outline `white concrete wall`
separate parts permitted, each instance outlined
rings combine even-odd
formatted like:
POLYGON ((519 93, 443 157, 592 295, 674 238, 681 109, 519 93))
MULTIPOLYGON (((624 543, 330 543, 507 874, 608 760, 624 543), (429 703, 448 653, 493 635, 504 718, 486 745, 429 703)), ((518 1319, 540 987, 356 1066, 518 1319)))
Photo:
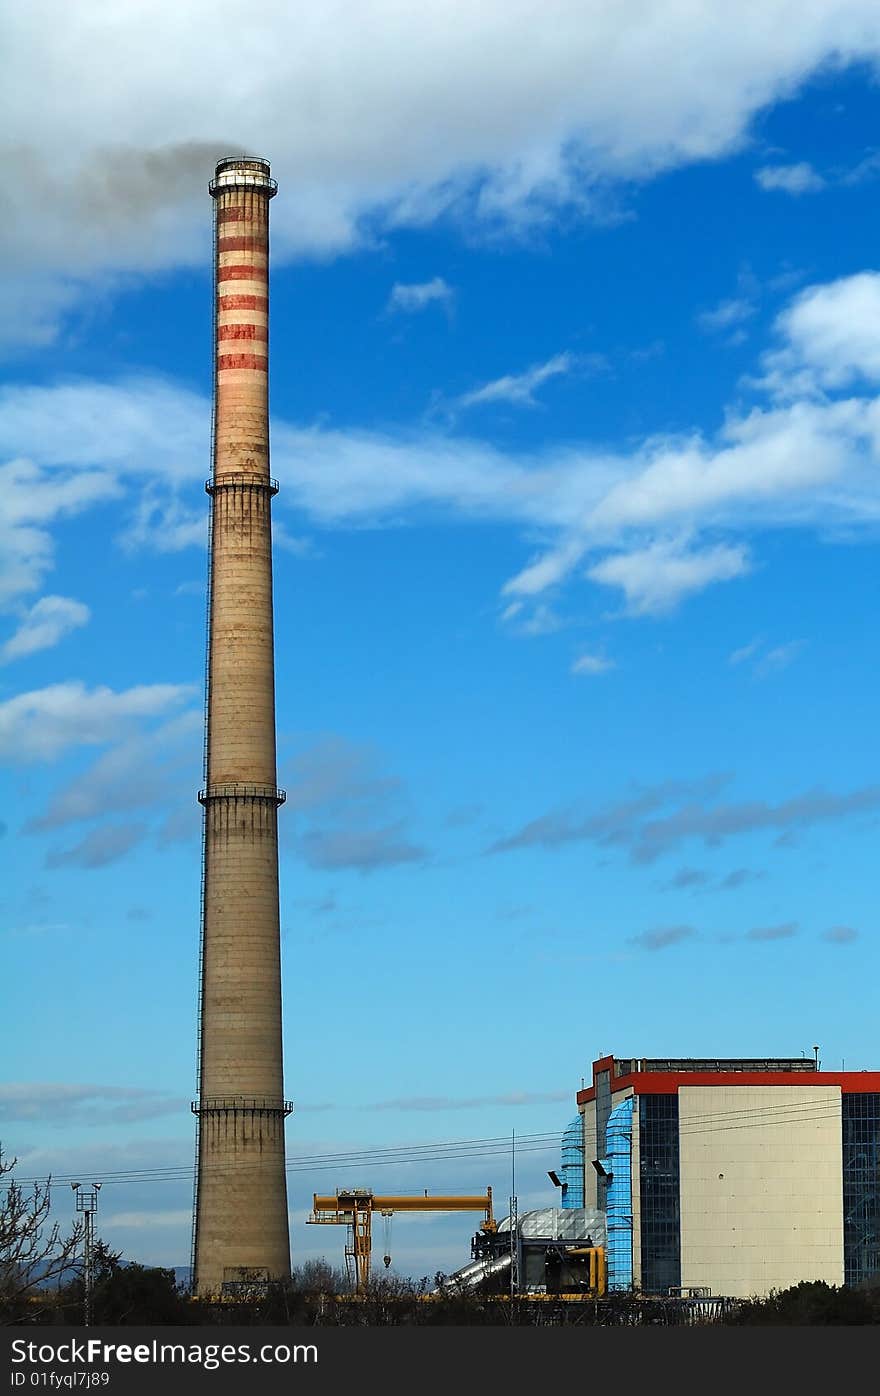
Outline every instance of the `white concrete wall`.
POLYGON ((841 1090, 831 1086, 730 1086, 679 1088, 681 1197, 681 1285, 709 1285, 714 1294, 746 1297, 788 1287, 804 1280, 823 1280, 834 1285, 843 1283, 841 1090))

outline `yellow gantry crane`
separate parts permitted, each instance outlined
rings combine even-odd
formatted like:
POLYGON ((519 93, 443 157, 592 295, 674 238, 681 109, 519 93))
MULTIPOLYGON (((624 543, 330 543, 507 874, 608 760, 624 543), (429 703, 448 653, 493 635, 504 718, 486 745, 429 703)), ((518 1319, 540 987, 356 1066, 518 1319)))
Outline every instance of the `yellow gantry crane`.
MULTIPOLYGON (((334 1195, 313 1195, 313 1213, 308 1219, 308 1224, 343 1224, 348 1226, 349 1234, 345 1250, 346 1268, 354 1266, 355 1292, 360 1295, 366 1292, 370 1279, 373 1213, 377 1212, 385 1219, 398 1212, 463 1211, 478 1211, 484 1214, 481 1230, 493 1233, 496 1229, 492 1205, 492 1191, 490 1186, 485 1194, 469 1195, 413 1195, 377 1195, 368 1190, 337 1191, 334 1195)), ((390 1256, 386 1256, 386 1264, 390 1263, 390 1256)))

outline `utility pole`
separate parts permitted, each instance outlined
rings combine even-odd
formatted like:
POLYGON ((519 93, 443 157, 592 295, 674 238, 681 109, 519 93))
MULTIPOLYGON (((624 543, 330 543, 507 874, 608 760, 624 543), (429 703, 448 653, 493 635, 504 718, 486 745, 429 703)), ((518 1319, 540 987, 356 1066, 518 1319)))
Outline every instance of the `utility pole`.
POLYGON ((511 1174, 511 1193, 509 1206, 510 1224, 510 1297, 512 1301, 515 1297, 518 1287, 518 1209, 516 1191, 515 1152, 515 1131, 512 1131, 511 1174))
POLYGON ((93 1231, 93 1218, 98 1208, 98 1193, 101 1189, 102 1183, 93 1183, 90 1189, 83 1189, 81 1183, 71 1183, 76 1196, 76 1211, 84 1214, 84 1258, 83 1269, 84 1291, 84 1326, 89 1327, 91 1323, 91 1309, 93 1276, 92 1271, 92 1253, 94 1240, 93 1231))

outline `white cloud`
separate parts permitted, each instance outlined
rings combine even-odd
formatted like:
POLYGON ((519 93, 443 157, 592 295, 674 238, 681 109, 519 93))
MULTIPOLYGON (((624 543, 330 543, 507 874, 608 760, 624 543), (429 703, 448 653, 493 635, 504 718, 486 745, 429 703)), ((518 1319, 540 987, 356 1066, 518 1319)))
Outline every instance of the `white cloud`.
MULTIPOLYGON (((38 468, 82 472, 66 481, 67 489, 82 488, 82 481, 100 470, 94 483, 114 486, 118 476, 158 479, 169 484, 197 481, 205 476, 206 449, 210 431, 210 405, 202 396, 171 382, 156 377, 127 379, 123 384, 80 380, 45 386, 7 385, 0 390, 0 418, 5 452, 25 459, 5 467, 29 487, 38 468)), ((54 476, 52 502, 64 479, 54 476)), ((18 505, 24 517, 32 517, 25 499, 18 505)), ((43 499, 35 507, 46 513, 51 506, 43 499)))
POLYGON ((554 356, 542 364, 535 365, 519 375, 505 375, 461 396, 456 399, 457 405, 464 408, 492 403, 505 402, 523 406, 532 406, 536 404, 535 393, 545 382, 554 377, 569 374, 574 364, 574 357, 567 352, 554 356))
POLYGON ((70 747, 78 745, 102 745, 112 741, 124 732, 132 720, 161 714, 190 697, 194 690, 192 685, 155 684, 138 686, 119 692, 103 686, 89 689, 79 681, 69 681, 18 695, 0 704, 0 753, 8 759, 19 762, 54 760, 70 747))
POLYGON ((755 179, 761 188, 767 191, 779 191, 795 195, 817 192, 827 187, 825 179, 808 162, 799 162, 794 164, 762 167, 755 172, 755 179))
POLYGON ((30 831, 59 827, 75 821, 94 819, 106 814, 139 810, 173 801, 183 788, 188 791, 188 803, 192 805, 200 767, 203 714, 190 709, 149 730, 129 732, 65 785, 55 791, 45 812, 28 825, 30 831))
POLYGON ((537 595, 563 581, 572 568, 579 562, 587 548, 587 541, 579 539, 571 539, 531 562, 504 585, 503 594, 511 594, 531 596, 537 595))
MULTIPOLYGON (((708 584, 747 571, 746 538, 766 528, 873 529, 880 520, 880 400, 867 389, 880 375, 880 273, 868 272, 802 291, 775 321, 776 347, 760 361, 765 375, 750 386, 770 391, 770 400, 730 410, 717 431, 646 437, 618 451, 578 442, 505 452, 482 439, 432 425, 386 432, 273 422, 273 466, 283 485, 278 507, 294 509, 316 529, 399 523, 430 508, 465 520, 505 522, 539 544, 518 572, 500 584, 510 618, 525 626, 527 613, 509 609, 519 601, 543 604, 579 570, 591 580, 623 586, 633 610, 654 611, 708 584)), ((45 524, 128 489, 132 502, 123 516, 121 538, 127 547, 176 548, 203 544, 207 511, 200 488, 210 407, 199 395, 166 382, 133 378, 116 384, 79 383, 0 390, 0 438, 31 460, 6 467, 10 489, 0 493, 0 517, 18 543, 10 554, 7 593, 32 587, 51 564, 52 541, 45 524)))
POLYGON ((779 396, 790 397, 844 388, 859 381, 880 382, 880 272, 866 271, 828 283, 805 288, 777 318, 776 331, 783 342, 781 347, 764 355, 765 376, 761 381, 762 385, 779 396))
POLYGON ((583 654, 572 665, 571 670, 572 674, 581 674, 598 675, 609 671, 616 667, 615 662, 599 655, 583 654))
POLYGON ((421 311, 431 304, 437 302, 448 305, 453 298, 453 290, 442 277, 435 277, 428 282, 411 284, 395 283, 390 294, 387 308, 391 312, 414 313, 421 311))
MULTIPOLYGON (((0 606, 5 608, 18 597, 37 590, 54 563, 54 544, 47 526, 120 494, 120 486, 110 473, 87 468, 50 471, 26 459, 13 459, 0 467, 0 606)), ((27 423, 33 422, 37 439, 41 434, 35 419, 25 413, 27 423)))
POLYGON ((59 6, 52 0, 35 0, 12 11, 6 25, 4 156, 17 173, 7 190, 3 265, 28 298, 30 314, 14 317, 30 341, 45 342, 64 301, 86 281, 105 286, 122 273, 186 265, 207 258, 207 181, 216 157, 245 148, 270 154, 282 191, 273 213, 277 256, 344 250, 379 228, 457 214, 468 227, 516 227, 550 218, 562 203, 586 212, 600 204, 607 181, 650 178, 663 170, 724 154, 742 144, 754 113, 791 94, 821 66, 875 60, 880 49, 880 17, 872 0, 762 0, 747 7, 696 5, 690 0, 653 0, 623 9, 616 0, 483 1, 451 10, 446 2, 404 7, 395 0, 363 0, 354 17, 346 0, 295 8, 281 0, 251 0, 243 33, 239 6, 228 0, 193 0, 174 11, 154 4, 121 6, 108 25, 103 0, 59 6), (53 98, 34 107, 37 86, 53 98), (219 73, 225 74, 222 104, 216 100, 219 73))
POLYGON ((38 589, 54 565, 54 546, 49 526, 125 493, 125 476, 167 480, 165 511, 158 510, 149 488, 134 505, 127 531, 133 540, 171 548, 205 537, 205 510, 197 520, 183 515, 173 489, 183 479, 199 478, 209 422, 209 407, 195 395, 153 379, 123 393, 117 386, 83 382, 56 385, 50 389, 22 385, 0 389, 0 411, 4 448, 13 457, 0 467, 0 607, 38 589), (169 438, 163 447, 163 421, 168 424, 169 438), (44 415, 48 409, 58 414, 54 420, 44 415))
POLYGON ((73 630, 88 623, 91 613, 87 606, 73 599, 60 596, 49 595, 41 598, 23 616, 16 631, 0 650, 0 661, 7 662, 53 646, 73 630))
POLYGON ((751 569, 745 548, 720 545, 698 552, 677 551, 676 545, 658 542, 643 550, 612 555, 590 569, 589 576, 599 583, 622 588, 629 613, 636 615, 660 614, 671 610, 688 595, 701 590, 715 582, 729 580, 744 574, 751 569))
POLYGON ((196 508, 186 504, 174 493, 161 492, 148 485, 143 491, 127 524, 118 537, 125 550, 132 551, 145 548, 162 553, 179 551, 191 546, 207 547, 208 537, 208 513, 204 506, 196 508))
POLYGON ((291 534, 282 520, 273 517, 272 524, 272 538, 275 549, 279 548, 301 559, 313 560, 320 555, 313 540, 307 536, 300 536, 291 534))

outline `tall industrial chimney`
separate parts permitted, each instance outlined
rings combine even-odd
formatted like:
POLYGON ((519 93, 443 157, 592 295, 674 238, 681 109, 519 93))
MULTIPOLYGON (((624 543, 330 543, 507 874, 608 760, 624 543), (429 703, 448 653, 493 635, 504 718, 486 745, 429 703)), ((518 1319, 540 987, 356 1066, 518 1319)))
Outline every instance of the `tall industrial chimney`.
POLYGON ((278 487, 269 474, 268 368, 268 209, 277 188, 264 159, 233 158, 220 161, 209 187, 214 200, 215 294, 213 468, 206 489, 212 499, 205 761, 205 787, 198 795, 203 808, 203 871, 200 994, 199 1099, 192 1104, 198 1121, 197 1168, 193 1244, 193 1290, 208 1296, 245 1279, 285 1277, 290 1269, 283 1121, 292 1108, 283 1094, 277 811, 286 796, 276 785, 272 571, 270 502, 278 487))

